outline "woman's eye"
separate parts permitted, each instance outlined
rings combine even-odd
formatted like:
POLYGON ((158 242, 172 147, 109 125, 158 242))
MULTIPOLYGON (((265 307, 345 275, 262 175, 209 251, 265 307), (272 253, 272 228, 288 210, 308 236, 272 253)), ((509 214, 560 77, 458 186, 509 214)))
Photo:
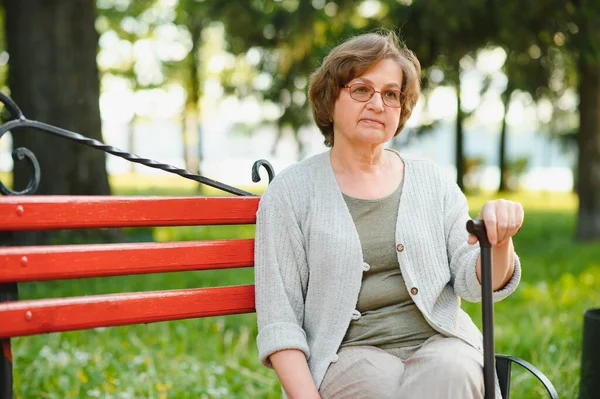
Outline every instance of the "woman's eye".
POLYGON ((355 93, 367 93, 369 91, 367 87, 365 86, 356 86, 354 90, 355 93))
POLYGON ((399 99, 399 93, 395 91, 386 91, 385 94, 386 97, 392 99, 399 99))

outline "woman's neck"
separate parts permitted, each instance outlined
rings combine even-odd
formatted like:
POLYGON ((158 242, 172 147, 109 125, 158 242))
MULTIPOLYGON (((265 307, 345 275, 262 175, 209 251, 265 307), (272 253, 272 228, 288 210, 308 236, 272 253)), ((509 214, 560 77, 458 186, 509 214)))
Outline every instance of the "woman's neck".
POLYGON ((352 173, 377 174, 382 172, 388 166, 389 160, 386 155, 384 149, 383 144, 370 146, 362 146, 358 147, 349 145, 343 142, 334 144, 331 150, 331 163, 333 168, 336 173, 352 173))

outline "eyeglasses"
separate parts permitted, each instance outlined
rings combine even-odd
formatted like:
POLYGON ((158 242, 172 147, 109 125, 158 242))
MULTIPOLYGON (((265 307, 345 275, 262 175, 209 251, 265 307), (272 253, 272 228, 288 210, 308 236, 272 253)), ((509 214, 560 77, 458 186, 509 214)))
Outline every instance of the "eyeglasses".
POLYGON ((375 93, 380 93, 383 102, 386 106, 394 108, 400 108, 403 104, 402 93, 400 90, 388 89, 381 91, 377 91, 371 86, 364 83, 355 83, 350 85, 342 85, 341 88, 348 88, 350 96, 353 99, 360 102, 368 102, 373 97, 375 93))

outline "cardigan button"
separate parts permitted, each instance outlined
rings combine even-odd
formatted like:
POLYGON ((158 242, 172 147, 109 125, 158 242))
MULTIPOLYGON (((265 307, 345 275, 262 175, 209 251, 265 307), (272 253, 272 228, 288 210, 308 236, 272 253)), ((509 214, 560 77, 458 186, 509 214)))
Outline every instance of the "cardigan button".
POLYGON ((356 320, 360 319, 361 315, 362 316, 360 312, 358 310, 354 310, 351 317, 352 320, 356 320))
POLYGON ((363 265, 363 271, 365 271, 365 272, 370 270, 371 268, 371 267, 368 263, 364 262, 363 265))
POLYGON ((404 245, 402 244, 398 244, 397 247, 396 246, 398 252, 402 252, 404 249, 404 245))
POLYGON ((414 287, 412 287, 410 291, 412 295, 417 295, 418 293, 418 288, 414 287))
POLYGON ((331 360, 332 363, 334 363, 338 361, 339 360, 339 356, 336 354, 334 354, 331 360))

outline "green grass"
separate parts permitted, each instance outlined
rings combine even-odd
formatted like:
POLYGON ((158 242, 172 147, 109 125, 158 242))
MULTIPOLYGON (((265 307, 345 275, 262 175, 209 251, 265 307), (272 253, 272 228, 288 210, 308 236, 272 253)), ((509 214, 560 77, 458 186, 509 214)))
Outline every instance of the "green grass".
MULTIPOLYGON (((255 314, 251 314, 109 328, 13 339, 16 398, 76 398, 81 397, 122 398, 280 398, 280 392, 275 373, 258 364, 255 337, 257 333, 255 314)), ((526 205, 526 222, 515 243, 523 265, 523 279, 520 287, 512 296, 495 305, 496 351, 525 358, 542 370, 553 382, 562 398, 576 398, 578 388, 583 313, 586 309, 600 306, 600 245, 573 242, 576 202, 574 196, 524 195, 516 197, 526 205)), ((21 299, 146 290, 151 290, 252 283, 252 269, 177 273, 25 284, 19 286, 21 299)), ((129 238, 150 237, 159 241, 252 237, 254 226, 215 226, 203 227, 140 229, 126 231, 129 238)), ((542 389, 529 375, 514 370, 512 382, 512 398, 544 398, 542 389)), ((479 304, 463 303, 478 325, 480 320, 479 304)), ((487 197, 483 195, 469 198, 475 214, 487 197)), ((187 189, 182 194, 193 194, 187 189)))

